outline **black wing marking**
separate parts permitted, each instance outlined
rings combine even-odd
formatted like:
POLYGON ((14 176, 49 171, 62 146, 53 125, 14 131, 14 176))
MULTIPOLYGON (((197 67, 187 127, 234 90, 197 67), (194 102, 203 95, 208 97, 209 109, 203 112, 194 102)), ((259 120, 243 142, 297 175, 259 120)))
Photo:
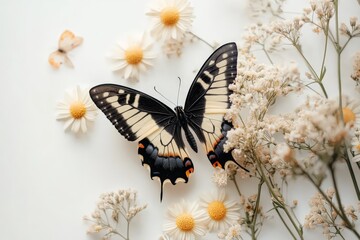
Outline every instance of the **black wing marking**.
POLYGON ((93 87, 90 91, 90 96, 99 109, 103 112, 121 134, 129 141, 139 141, 138 150, 139 156, 144 166, 149 166, 150 174, 151 178, 158 177, 161 183, 161 200, 163 193, 163 184, 168 181, 175 185, 178 181, 187 182, 189 176, 194 170, 192 162, 187 153, 184 142, 181 137, 181 127, 177 120, 176 113, 167 106, 149 95, 127 87, 111 84, 105 84, 93 87))
POLYGON ((175 112, 164 104, 152 97, 146 94, 130 88, 123 86, 111 84, 103 84, 93 87, 90 91, 90 95, 92 99, 97 106, 106 116, 112 123, 119 132, 123 136, 130 141, 140 140, 146 137, 152 133, 160 129, 165 127, 176 118, 175 112))
POLYGON ((227 139, 226 136, 228 130, 232 127, 231 123, 224 120, 223 117, 230 105, 229 98, 231 91, 228 87, 235 79, 237 72, 237 59, 238 53, 236 43, 228 43, 219 48, 209 57, 200 70, 192 84, 186 99, 184 111, 188 117, 189 124, 198 137, 207 153, 209 159, 213 166, 225 168, 228 162, 231 161, 236 163, 231 154, 231 152, 227 153, 223 153, 223 146, 227 139))

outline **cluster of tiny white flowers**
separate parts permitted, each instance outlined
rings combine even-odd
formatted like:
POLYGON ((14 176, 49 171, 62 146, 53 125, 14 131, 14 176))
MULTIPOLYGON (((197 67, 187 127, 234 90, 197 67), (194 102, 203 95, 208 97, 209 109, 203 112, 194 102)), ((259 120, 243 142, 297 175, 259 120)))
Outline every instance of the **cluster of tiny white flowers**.
POLYGON ((241 235, 242 230, 241 225, 237 223, 235 223, 229 227, 226 232, 222 232, 218 233, 218 237, 219 239, 232 240, 238 240, 242 239, 240 233, 241 235))
POLYGON ((272 23, 272 31, 282 36, 287 39, 295 45, 298 45, 301 34, 301 31, 300 31, 304 24, 304 21, 299 17, 295 17, 294 19, 290 20, 288 20, 276 21, 272 23))
POLYGON ((267 24, 258 23, 256 24, 252 24, 248 27, 245 30, 243 36, 243 45, 241 49, 240 48, 240 52, 244 53, 249 53, 252 48, 257 45, 259 49, 261 49, 265 50, 269 53, 273 52, 277 50, 281 50, 280 46, 282 38, 282 36, 274 33, 272 30, 271 26, 265 25, 267 24))
POLYGON ((84 220, 89 221, 93 223, 88 230, 88 233, 97 233, 103 230, 104 234, 103 239, 109 239, 115 235, 121 235, 118 231, 120 221, 122 216, 128 223, 141 211, 147 207, 147 204, 138 206, 137 201, 137 192, 131 189, 127 190, 120 190, 116 192, 103 193, 100 197, 99 201, 95 210, 89 217, 85 215, 84 220))
MULTIPOLYGON (((338 232, 343 229, 343 222, 338 218, 338 214, 331 206, 328 201, 333 201, 334 196, 336 191, 332 188, 328 188, 326 192, 326 196, 327 200, 325 198, 321 193, 316 193, 310 200, 309 204, 311 208, 310 213, 305 216, 305 220, 304 225, 305 228, 314 228, 317 226, 321 226, 323 229, 323 234, 329 239, 335 237, 338 232)), ((358 219, 357 212, 354 207, 350 205, 345 208, 345 213, 352 221, 356 221, 358 219)))
POLYGON ((332 154, 335 147, 342 143, 342 141, 348 137, 349 126, 344 126, 340 120, 340 116, 337 102, 335 100, 331 100, 317 96, 308 96, 305 103, 297 108, 297 109, 291 118, 292 122, 292 127, 291 131, 285 134, 284 138, 294 146, 312 146, 312 150, 320 154, 326 152, 330 155, 332 154))
POLYGON ((257 63, 253 57, 249 55, 245 56, 239 58, 238 63, 239 62, 236 81, 228 87, 234 92, 230 97, 232 105, 227 119, 232 119, 238 115, 240 111, 246 108, 250 111, 250 116, 258 118, 262 114, 267 111, 271 104, 273 104, 277 97, 286 95, 291 92, 299 90, 300 80, 300 74, 297 67, 293 65, 281 67, 280 66, 268 65, 257 63))
POLYGON ((277 17, 281 14, 283 13, 283 4, 284 4, 286 0, 251 0, 253 1, 248 1, 249 7, 251 11, 253 17, 258 17, 268 13, 275 17, 277 17))

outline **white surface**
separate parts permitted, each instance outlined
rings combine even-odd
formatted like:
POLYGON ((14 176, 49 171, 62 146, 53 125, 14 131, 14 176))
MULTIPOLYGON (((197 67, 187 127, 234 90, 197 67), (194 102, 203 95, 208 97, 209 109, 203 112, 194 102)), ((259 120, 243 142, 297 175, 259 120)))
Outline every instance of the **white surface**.
MULTIPOLYGON (((0 96, 1 112, 0 139, 0 239, 22 240, 49 239, 59 240, 68 239, 95 239, 85 233, 89 225, 82 221, 83 215, 92 213, 100 193, 130 187, 138 190, 140 203, 148 203, 148 208, 137 217, 132 224, 132 240, 157 239, 160 235, 166 207, 182 198, 195 201, 201 194, 215 187, 211 181, 212 169, 204 153, 192 154, 196 170, 189 184, 166 185, 163 204, 159 202, 160 187, 158 182, 150 180, 147 170, 141 166, 137 153, 136 143, 127 142, 100 112, 90 131, 85 135, 76 136, 69 132, 62 132, 63 123, 55 121, 55 107, 57 100, 62 99, 65 90, 77 84, 91 86, 107 82, 124 84, 150 94, 161 99, 152 89, 154 85, 169 98, 176 102, 177 76, 183 79, 179 103, 184 102, 189 87, 196 71, 211 53, 208 47, 199 42, 186 47, 181 58, 168 59, 160 52, 154 68, 137 83, 131 83, 112 73, 105 57, 117 40, 126 38, 129 33, 141 32, 149 27, 149 20, 145 15, 149 2, 145 0, 130 1, 118 0, 64 0, 60 1, 38 0, 0 0, 0 76, 2 88, 0 96), (65 28, 84 38, 84 43, 69 55, 75 65, 75 69, 64 67, 54 71, 47 62, 48 55, 57 48, 58 37, 65 28)), ((239 40, 243 29, 250 21, 247 15, 246 1, 234 0, 201 0, 193 2, 196 18, 193 25, 193 32, 208 40, 222 43, 239 40)), ((288 192, 289 199, 299 199, 301 206, 298 210, 301 220, 308 211, 307 201, 313 193, 309 184, 304 181, 304 190, 298 182, 288 192)), ((282 224, 267 220, 259 239, 290 239, 282 224)), ((252 181, 241 182, 241 187, 248 193, 255 193, 256 183, 252 181)), ((355 198, 351 189, 345 189, 343 194, 348 194, 350 204, 355 198)), ((264 201, 265 211, 271 208, 270 204, 264 201)), ((318 47, 309 44, 310 51, 318 47)), ((339 174, 346 173, 345 169, 340 169, 339 174)), ((205 239, 217 239, 210 235, 205 239)))

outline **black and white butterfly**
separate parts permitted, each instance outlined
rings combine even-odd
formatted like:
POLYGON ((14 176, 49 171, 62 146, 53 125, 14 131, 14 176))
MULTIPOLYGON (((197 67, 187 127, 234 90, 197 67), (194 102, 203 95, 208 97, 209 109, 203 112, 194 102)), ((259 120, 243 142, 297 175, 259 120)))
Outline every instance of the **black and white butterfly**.
POLYGON ((232 124, 224 119, 224 115, 229 107, 229 95, 231 91, 228 87, 235 79, 237 72, 237 61, 238 51, 235 43, 228 43, 217 49, 206 61, 193 81, 187 96, 184 107, 178 106, 173 110, 158 100, 142 92, 123 86, 111 84, 104 84, 93 87, 90 91, 90 96, 99 109, 103 112, 116 128, 120 134, 130 141, 138 141, 138 151, 142 164, 149 167, 151 178, 159 178, 161 185, 161 200, 163 193, 163 184, 169 180, 174 186, 177 182, 188 182, 189 175, 194 171, 193 163, 188 154, 182 135, 182 129, 191 148, 197 153, 197 145, 194 137, 190 129, 195 133, 213 166, 224 168, 231 162, 235 162, 230 151, 226 153, 222 150, 226 141, 227 131, 232 128, 232 124))

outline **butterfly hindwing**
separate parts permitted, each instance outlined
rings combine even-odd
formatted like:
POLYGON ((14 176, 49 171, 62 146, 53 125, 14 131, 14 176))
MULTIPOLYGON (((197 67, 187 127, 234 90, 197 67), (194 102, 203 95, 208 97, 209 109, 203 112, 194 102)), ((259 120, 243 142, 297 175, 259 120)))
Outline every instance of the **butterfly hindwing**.
POLYGON ((177 120, 175 112, 167 106, 149 95, 127 87, 113 84, 105 84, 94 87, 90 91, 90 95, 92 99, 97 106, 113 124, 120 134, 130 141, 139 141, 138 147, 138 151, 142 164, 149 167, 151 178, 159 178, 162 187, 167 180, 174 184, 180 181, 187 182, 190 173, 193 172, 193 165, 191 160, 188 156, 184 143, 181 137, 181 128, 177 120))
POLYGON ((237 59, 238 51, 235 43, 229 43, 222 46, 213 53, 203 65, 192 84, 187 96, 184 109, 189 119, 189 124, 201 142, 207 154, 210 161, 214 167, 220 167, 225 168, 228 162, 235 162, 231 154, 223 152, 223 146, 227 139, 226 136, 228 130, 233 126, 223 118, 230 105, 229 98, 231 92, 228 87, 235 79, 237 72, 237 59))

